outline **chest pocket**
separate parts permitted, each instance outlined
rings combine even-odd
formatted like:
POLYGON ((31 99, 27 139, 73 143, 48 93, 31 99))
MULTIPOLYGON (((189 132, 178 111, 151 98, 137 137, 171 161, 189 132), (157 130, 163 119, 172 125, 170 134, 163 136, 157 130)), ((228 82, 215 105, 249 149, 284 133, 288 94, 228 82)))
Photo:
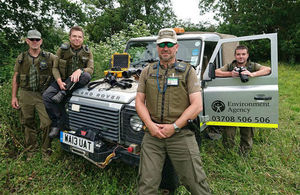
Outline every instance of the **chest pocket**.
MULTIPOLYGON (((156 75, 152 74, 150 74, 146 82, 146 105, 148 109, 150 114, 153 115, 157 115, 158 113, 159 96, 157 84, 156 75)), ((162 77, 162 75, 159 75, 159 77, 162 77)))
POLYGON ((20 74, 19 79, 19 83, 20 87, 24 87, 22 88, 27 87, 28 82, 28 78, 26 74, 20 74))
POLYGON ((47 70, 48 68, 47 62, 44 60, 42 60, 39 65, 40 71, 43 72, 47 70))
POLYGON ((84 56, 82 57, 83 67, 86 67, 89 60, 88 56, 84 56))
POLYGON ((189 98, 186 83, 185 77, 182 74, 175 77, 179 78, 178 79, 178 86, 169 86, 168 89, 168 96, 169 102, 168 111, 168 115, 172 117, 179 117, 182 113, 189 105, 189 98))
POLYGON ((63 80, 66 78, 67 70, 67 61, 62 59, 59 59, 58 63, 60 64, 58 64, 60 73, 63 80))

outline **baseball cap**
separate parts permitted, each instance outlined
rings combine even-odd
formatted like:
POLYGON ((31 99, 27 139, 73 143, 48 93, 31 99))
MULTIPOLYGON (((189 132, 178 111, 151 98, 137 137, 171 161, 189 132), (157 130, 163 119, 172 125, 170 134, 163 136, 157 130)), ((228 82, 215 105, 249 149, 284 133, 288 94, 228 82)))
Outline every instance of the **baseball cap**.
POLYGON ((29 30, 27 34, 27 38, 30 39, 32 38, 41 39, 41 33, 39 31, 35 30, 29 30))
POLYGON ((177 42, 177 36, 175 31, 171 28, 164 28, 159 31, 156 43, 159 44, 165 42, 170 42, 176 44, 177 42))

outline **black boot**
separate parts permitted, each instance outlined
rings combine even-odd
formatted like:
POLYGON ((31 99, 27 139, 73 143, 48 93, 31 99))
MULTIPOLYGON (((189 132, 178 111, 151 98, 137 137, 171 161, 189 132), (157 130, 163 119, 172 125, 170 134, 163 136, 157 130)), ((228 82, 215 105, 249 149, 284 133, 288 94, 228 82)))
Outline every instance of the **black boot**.
POLYGON ((51 138, 55 138, 59 135, 60 129, 57 127, 51 127, 51 130, 48 136, 51 138))
POLYGON ((66 91, 60 91, 50 99, 52 100, 52 101, 58 104, 61 102, 66 95, 66 91))

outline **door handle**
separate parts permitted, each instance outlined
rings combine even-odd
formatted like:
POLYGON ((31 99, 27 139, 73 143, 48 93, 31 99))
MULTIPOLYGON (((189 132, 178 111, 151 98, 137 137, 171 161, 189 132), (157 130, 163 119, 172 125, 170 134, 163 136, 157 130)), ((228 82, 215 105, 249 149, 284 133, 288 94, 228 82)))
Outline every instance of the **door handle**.
POLYGON ((266 96, 263 94, 259 94, 255 96, 254 95, 254 100, 270 100, 273 98, 270 96, 266 96))

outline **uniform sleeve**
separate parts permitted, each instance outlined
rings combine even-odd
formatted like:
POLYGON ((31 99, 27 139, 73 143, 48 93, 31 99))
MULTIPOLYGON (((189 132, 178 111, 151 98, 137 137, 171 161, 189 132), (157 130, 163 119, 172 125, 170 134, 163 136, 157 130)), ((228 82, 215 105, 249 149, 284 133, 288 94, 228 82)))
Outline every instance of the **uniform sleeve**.
POLYGON ((222 71, 229 71, 229 64, 227 64, 225 65, 219 69, 222 71))
POLYGON ((92 51, 90 51, 89 60, 87 64, 87 66, 84 70, 84 71, 90 73, 88 74, 92 75, 94 71, 94 64, 93 55, 92 51))
POLYGON ((61 77, 59 70, 59 61, 61 58, 61 50, 60 47, 57 51, 56 56, 56 60, 54 61, 56 61, 53 65, 52 72, 55 79, 56 81, 58 78, 62 78, 61 77))
POLYGON ((17 57, 14 67, 14 72, 18 72, 19 74, 20 70, 20 65, 19 61, 22 60, 22 54, 21 54, 17 57))
POLYGON ((145 93, 145 91, 146 87, 145 89, 146 84, 147 74, 149 67, 150 66, 148 66, 144 68, 140 76, 138 85, 137 92, 145 93))
POLYGON ((52 70, 55 65, 57 68, 57 56, 51 53, 50 54, 50 58, 52 62, 52 68, 51 66, 52 70))
POLYGON ((255 63, 254 67, 254 71, 256 71, 261 70, 259 69, 263 66, 257 63, 255 63))
POLYGON ((199 92, 201 91, 200 82, 198 78, 197 77, 195 69, 191 67, 188 75, 186 76, 188 77, 187 80, 188 94, 193 94, 191 93, 199 92))

